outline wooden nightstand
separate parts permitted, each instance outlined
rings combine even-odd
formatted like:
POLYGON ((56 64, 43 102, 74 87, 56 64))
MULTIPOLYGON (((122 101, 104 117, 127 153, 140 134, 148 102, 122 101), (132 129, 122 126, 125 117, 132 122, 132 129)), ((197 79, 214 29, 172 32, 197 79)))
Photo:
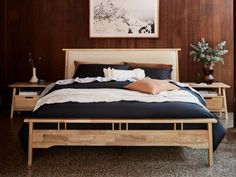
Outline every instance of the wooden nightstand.
POLYGON ((227 103, 226 92, 226 88, 230 88, 230 86, 220 82, 215 82, 211 84, 199 84, 191 82, 186 83, 188 84, 192 87, 201 92, 202 90, 202 95, 204 98, 206 102, 206 107, 212 112, 220 112, 220 113, 224 112, 225 114, 225 118, 228 119, 227 103), (206 93, 203 93, 204 92, 206 93))
POLYGON ((32 111, 36 103, 39 98, 39 95, 45 87, 46 87, 51 83, 39 84, 34 84, 26 82, 19 82, 15 83, 8 86, 13 88, 12 100, 11 111, 10 117, 13 118, 14 111, 32 111))

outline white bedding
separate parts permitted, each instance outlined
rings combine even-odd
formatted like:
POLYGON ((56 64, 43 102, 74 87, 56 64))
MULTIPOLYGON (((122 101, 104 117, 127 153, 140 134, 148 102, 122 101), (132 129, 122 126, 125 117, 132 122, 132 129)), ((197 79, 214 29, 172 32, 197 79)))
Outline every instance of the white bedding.
POLYGON ((109 102, 128 101, 151 102, 165 102, 170 101, 187 102, 199 104, 205 108, 205 106, 201 104, 199 100, 197 98, 187 91, 183 90, 165 91, 163 91, 156 95, 147 94, 135 91, 133 91, 122 89, 61 89, 52 92, 43 97, 39 99, 34 109, 34 111, 38 109, 41 106, 45 104, 61 103, 70 102, 86 103, 103 102, 109 102))

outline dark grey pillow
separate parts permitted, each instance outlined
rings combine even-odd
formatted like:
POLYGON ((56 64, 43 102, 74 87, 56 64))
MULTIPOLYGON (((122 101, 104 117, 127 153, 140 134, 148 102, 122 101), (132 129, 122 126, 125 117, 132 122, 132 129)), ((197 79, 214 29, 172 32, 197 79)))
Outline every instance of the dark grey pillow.
POLYGON ((123 70, 128 70, 129 66, 128 65, 124 65, 108 64, 82 64, 78 65, 77 69, 73 77, 73 78, 80 77, 78 78, 93 77, 104 77, 103 69, 106 68, 111 68, 123 70))
MULTIPOLYGON (((144 70, 145 71, 145 75, 146 77, 150 77, 152 79, 157 79, 162 80, 171 79, 171 75, 172 69, 168 68, 154 68, 138 67, 144 70)), ((129 69, 134 69, 134 67, 129 67, 129 69)))

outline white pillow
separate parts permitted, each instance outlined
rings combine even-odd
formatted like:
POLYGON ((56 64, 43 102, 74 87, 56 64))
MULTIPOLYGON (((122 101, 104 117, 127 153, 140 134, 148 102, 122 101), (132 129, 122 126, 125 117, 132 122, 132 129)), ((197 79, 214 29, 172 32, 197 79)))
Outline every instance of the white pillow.
POLYGON ((112 71, 110 67, 106 69, 106 68, 103 69, 104 75, 104 77, 108 78, 112 78, 112 71))
POLYGON ((134 78, 141 79, 145 78, 145 74, 144 70, 143 70, 139 68, 138 68, 131 70, 120 70, 108 68, 104 68, 103 70, 104 72, 104 76, 107 77, 114 79, 123 79, 134 78))

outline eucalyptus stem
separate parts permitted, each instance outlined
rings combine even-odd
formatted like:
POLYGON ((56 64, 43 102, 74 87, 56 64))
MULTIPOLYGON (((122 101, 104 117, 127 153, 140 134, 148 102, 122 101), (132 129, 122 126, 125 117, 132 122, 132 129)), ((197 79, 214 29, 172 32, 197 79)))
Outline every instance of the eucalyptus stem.
POLYGON ((216 47, 212 48, 209 45, 207 41, 203 38, 196 44, 190 44, 190 46, 192 49, 190 52, 190 56, 192 57, 194 61, 203 63, 204 64, 214 64, 220 61, 223 65, 224 64, 224 60, 222 56, 229 52, 228 51, 225 46, 226 45, 226 41, 223 41, 218 44, 217 45, 216 47))
POLYGON ((32 53, 30 52, 27 54, 29 55, 29 59, 28 60, 30 64, 32 67, 32 68, 37 67, 37 66, 42 59, 42 57, 40 56, 36 58, 34 58, 32 57, 32 53))

